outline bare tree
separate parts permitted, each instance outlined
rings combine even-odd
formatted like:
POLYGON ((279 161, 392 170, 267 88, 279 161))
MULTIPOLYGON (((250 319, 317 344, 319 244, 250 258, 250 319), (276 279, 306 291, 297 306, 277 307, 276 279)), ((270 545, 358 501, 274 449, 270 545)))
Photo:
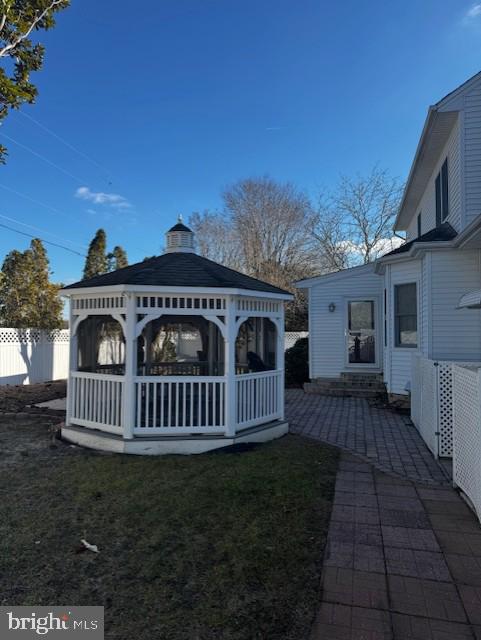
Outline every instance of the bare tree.
POLYGON ((240 252, 240 246, 231 219, 223 213, 206 210, 201 213, 193 212, 189 218, 189 226, 195 233, 197 248, 200 254, 214 261, 238 270, 242 268, 240 252))
POLYGON ((313 275, 318 272, 318 252, 313 245, 310 231, 313 224, 313 214, 309 200, 304 194, 289 183, 279 183, 268 177, 244 179, 227 188, 223 193, 224 209, 222 213, 193 213, 188 222, 196 234, 197 243, 200 254, 247 274, 293 292, 296 300, 287 307, 286 325, 292 329, 304 329, 307 324, 307 304, 302 294, 292 286, 294 281, 313 275))
POLYGON ((316 259, 312 246, 309 230, 311 225, 312 211, 310 203, 305 194, 289 183, 279 183, 268 177, 244 179, 226 189, 223 195, 226 212, 232 223, 240 248, 243 269, 250 275, 265 280, 280 287, 289 288, 294 280, 310 275, 315 271, 316 259))
POLYGON ((401 240, 393 235, 392 228, 399 205, 402 192, 402 185, 397 178, 390 176, 387 171, 375 167, 368 176, 358 175, 354 178, 343 176, 336 191, 329 198, 328 204, 319 208, 311 233, 319 245, 330 270, 336 270, 357 264, 371 262, 387 251, 399 245, 401 240))

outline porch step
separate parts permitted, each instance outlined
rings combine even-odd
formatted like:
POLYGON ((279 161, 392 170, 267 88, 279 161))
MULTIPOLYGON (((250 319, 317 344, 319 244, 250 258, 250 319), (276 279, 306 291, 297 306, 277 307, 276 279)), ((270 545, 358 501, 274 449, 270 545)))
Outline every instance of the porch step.
POLYGON ((360 374, 345 372, 338 378, 318 378, 304 384, 304 389, 306 393, 340 397, 353 397, 376 398, 381 397, 386 395, 386 388, 382 378, 382 374, 372 374, 360 373, 360 374))

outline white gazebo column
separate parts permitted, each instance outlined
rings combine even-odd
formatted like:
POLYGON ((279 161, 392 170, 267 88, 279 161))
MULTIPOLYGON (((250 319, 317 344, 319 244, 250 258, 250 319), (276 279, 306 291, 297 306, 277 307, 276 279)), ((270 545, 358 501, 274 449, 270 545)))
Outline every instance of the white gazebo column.
POLYGON ((70 297, 69 304, 69 329, 70 333, 69 340, 69 355, 68 382, 67 395, 66 424, 69 425, 71 420, 73 396, 72 389, 72 384, 71 371, 77 371, 78 365, 78 342, 77 331, 78 323, 75 322, 76 318, 73 313, 74 299, 70 297))
POLYGON ((225 414, 226 436, 234 436, 236 432, 236 423, 237 419, 236 402, 235 352, 236 334, 236 298, 230 295, 227 301, 224 342, 225 344, 225 369, 224 373, 226 382, 225 387, 225 414))
POLYGON ((276 369, 281 372, 279 380, 279 393, 280 413, 280 417, 283 421, 285 417, 285 358, 284 313, 284 307, 282 304, 281 318, 276 322, 277 338, 276 369))
POLYGON ((126 300, 125 342, 125 369, 123 391, 122 421, 123 435, 124 439, 133 439, 134 435, 135 417, 135 384, 134 380, 137 373, 137 355, 136 316, 136 295, 132 293, 126 293, 126 300))

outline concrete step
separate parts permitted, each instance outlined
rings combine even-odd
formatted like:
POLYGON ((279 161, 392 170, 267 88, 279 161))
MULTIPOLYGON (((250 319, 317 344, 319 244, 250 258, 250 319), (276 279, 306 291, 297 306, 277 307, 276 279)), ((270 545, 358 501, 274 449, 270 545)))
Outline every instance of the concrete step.
POLYGON ((316 385, 320 388, 327 388, 340 389, 349 388, 366 389, 384 391, 385 387, 384 383, 378 381, 374 382, 355 381, 343 380, 338 379, 331 381, 317 380, 313 380, 312 383, 316 385))
POLYGON ((375 373, 353 372, 342 372, 340 377, 343 379, 351 380, 374 381, 378 381, 383 382, 383 373, 375 373))
POLYGON ((385 388, 381 389, 350 387, 347 386, 343 388, 329 387, 328 386, 324 387, 311 383, 304 383, 304 390, 307 394, 322 395, 334 397, 346 397, 369 398, 378 398, 386 394, 385 388))

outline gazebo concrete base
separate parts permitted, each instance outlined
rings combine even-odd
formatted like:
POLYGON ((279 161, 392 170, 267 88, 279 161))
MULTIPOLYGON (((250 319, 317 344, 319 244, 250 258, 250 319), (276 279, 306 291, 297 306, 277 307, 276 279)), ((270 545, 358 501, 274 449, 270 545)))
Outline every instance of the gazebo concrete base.
POLYGON ((174 454, 185 455, 198 454, 242 443, 258 443, 265 442, 279 438, 288 433, 289 426, 287 421, 276 421, 245 430, 232 437, 210 435, 139 437, 129 440, 124 439, 120 436, 103 432, 93 429, 72 425, 63 427, 61 431, 62 438, 71 443, 99 451, 140 455, 161 455, 174 454))

